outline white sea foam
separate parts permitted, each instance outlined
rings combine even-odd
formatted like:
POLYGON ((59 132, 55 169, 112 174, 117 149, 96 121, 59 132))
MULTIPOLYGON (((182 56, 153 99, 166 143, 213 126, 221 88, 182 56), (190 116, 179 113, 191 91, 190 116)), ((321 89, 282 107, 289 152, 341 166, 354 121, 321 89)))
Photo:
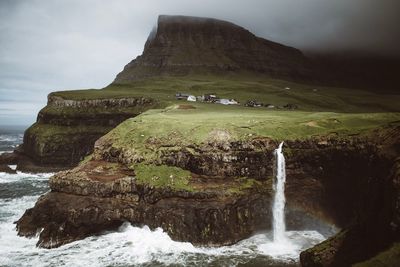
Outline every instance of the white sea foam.
POLYGON ((0 137, 0 142, 21 142, 23 138, 23 134, 1 134, 0 137))
POLYGON ((258 256, 267 256, 273 259, 286 262, 297 262, 299 252, 304 248, 322 241, 323 237, 315 232, 288 232, 298 245, 295 249, 283 254, 276 252, 276 248, 270 250, 267 243, 272 243, 267 234, 258 234, 235 245, 217 248, 196 247, 189 243, 173 241, 168 235, 159 228, 153 231, 146 226, 139 228, 126 223, 118 231, 84 239, 52 250, 40 249, 35 247, 36 239, 28 239, 17 237, 9 223, 6 228, 2 227, 0 229, 2 244, 13 244, 12 246, 1 245, 2 256, 0 256, 0 265, 12 266, 16 263, 21 266, 111 266, 144 265, 156 262, 165 265, 191 265, 204 266, 220 257, 232 258, 233 262, 228 266, 234 266, 241 261, 245 262, 258 256), (8 234, 3 236, 4 231, 8 234))
MULTIPOLYGON (((55 249, 41 249, 36 247, 37 238, 30 239, 17 236, 13 222, 19 219, 26 209, 33 207, 38 196, 25 196, 20 198, 8 199, 0 199, 0 266, 117 266, 149 266, 153 265, 162 266, 172 265, 177 266, 236 266, 240 263, 244 264, 255 258, 271 259, 290 263, 297 262, 300 251, 322 241, 324 237, 314 231, 285 231, 287 238, 291 240, 292 247, 279 248, 268 245, 273 243, 272 233, 260 233, 231 246, 226 246, 217 248, 199 247, 194 246, 190 243, 173 241, 161 228, 152 230, 147 227, 135 227, 128 223, 124 223, 118 230, 71 243, 55 249)), ((16 174, 0 174, 0 186, 7 186, 7 183, 18 183, 22 181, 33 184, 37 181, 47 180, 52 174, 33 174, 20 173, 16 174)))
POLYGON ((16 170, 17 166, 18 165, 8 165, 12 170, 16 170))
POLYGON ((285 241, 278 242, 271 240, 259 245, 258 248, 261 252, 272 257, 272 258, 281 260, 282 261, 292 261, 297 259, 300 252, 316 244, 321 242, 326 239, 323 235, 316 231, 285 231, 285 241))
POLYGON ((9 174, 4 172, 0 172, 0 184, 5 183, 9 183, 21 181, 29 181, 27 180, 35 181, 39 181, 48 180, 55 173, 26 173, 18 171, 17 170, 17 174, 9 174))

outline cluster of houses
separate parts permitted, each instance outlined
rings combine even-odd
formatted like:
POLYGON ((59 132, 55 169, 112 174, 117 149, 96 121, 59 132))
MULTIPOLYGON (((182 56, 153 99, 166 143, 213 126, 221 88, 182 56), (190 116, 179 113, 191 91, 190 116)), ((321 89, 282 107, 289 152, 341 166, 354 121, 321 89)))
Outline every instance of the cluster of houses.
POLYGON ((188 94, 180 93, 175 94, 177 100, 186 100, 190 102, 206 102, 219 104, 228 105, 237 105, 240 103, 234 99, 228 99, 220 98, 215 94, 205 94, 201 96, 196 96, 188 94))
MULTIPOLYGON (((240 104, 237 100, 233 99, 229 99, 219 98, 216 94, 210 93, 212 94, 205 94, 201 96, 196 96, 188 94, 182 93, 176 93, 175 97, 176 97, 177 100, 185 100, 191 102, 205 102, 218 104, 229 105, 240 105, 240 104)), ((293 110, 298 108, 299 107, 295 104, 287 104, 283 106, 276 106, 272 104, 265 104, 256 100, 248 100, 245 104, 246 107, 264 107, 272 109, 277 108, 277 109, 281 109, 281 108, 293 110)))

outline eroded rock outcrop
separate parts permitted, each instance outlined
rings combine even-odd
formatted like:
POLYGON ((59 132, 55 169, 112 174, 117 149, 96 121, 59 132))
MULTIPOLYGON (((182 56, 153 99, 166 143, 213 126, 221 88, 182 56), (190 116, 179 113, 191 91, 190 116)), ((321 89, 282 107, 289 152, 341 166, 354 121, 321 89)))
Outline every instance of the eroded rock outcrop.
MULTIPOLYGON (((40 111, 38 115, 37 122, 25 131, 22 148, 21 146, 18 151, 21 156, 18 162, 18 170, 25 171, 51 171, 63 169, 74 166, 86 156, 93 151, 93 146, 95 141, 123 121, 127 119, 138 115, 158 104, 154 99, 142 97, 117 98, 81 99, 82 100, 66 99, 53 93, 48 96, 48 105, 40 111)), ((79 92, 74 96, 79 98, 79 92)))

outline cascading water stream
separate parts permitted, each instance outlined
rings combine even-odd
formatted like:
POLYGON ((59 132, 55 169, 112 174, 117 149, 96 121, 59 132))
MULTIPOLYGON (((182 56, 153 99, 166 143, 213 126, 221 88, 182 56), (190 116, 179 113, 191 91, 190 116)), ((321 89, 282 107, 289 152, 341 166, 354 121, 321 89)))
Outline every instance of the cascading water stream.
POLYGON ((285 216, 284 212, 285 206, 285 191, 284 193, 285 187, 286 178, 285 163, 285 159, 282 151, 283 141, 275 151, 276 163, 276 178, 274 184, 274 189, 275 193, 273 203, 272 214, 273 212, 273 239, 274 243, 284 243, 287 241, 285 235, 286 226, 285 225, 285 216))

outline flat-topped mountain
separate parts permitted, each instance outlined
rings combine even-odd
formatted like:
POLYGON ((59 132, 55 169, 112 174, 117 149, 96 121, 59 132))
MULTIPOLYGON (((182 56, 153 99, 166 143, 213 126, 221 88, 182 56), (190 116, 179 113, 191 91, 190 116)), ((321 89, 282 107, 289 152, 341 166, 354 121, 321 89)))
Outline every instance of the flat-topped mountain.
POLYGON ((213 74, 252 72, 261 73, 273 77, 296 79, 310 79, 312 72, 312 66, 307 58, 299 50, 258 37, 247 30, 232 23, 216 19, 182 16, 171 16, 161 15, 158 19, 157 27, 151 32, 144 48, 143 54, 127 64, 122 72, 117 75, 114 83, 128 83, 132 81, 148 77, 162 75, 213 74))

